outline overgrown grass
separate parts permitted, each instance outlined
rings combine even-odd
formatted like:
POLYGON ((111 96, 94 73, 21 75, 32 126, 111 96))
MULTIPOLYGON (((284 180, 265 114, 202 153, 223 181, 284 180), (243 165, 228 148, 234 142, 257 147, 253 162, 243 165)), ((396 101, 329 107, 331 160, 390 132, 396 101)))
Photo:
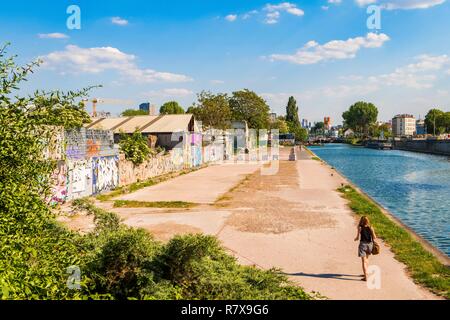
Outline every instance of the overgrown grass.
POLYGON ((232 193, 240 187, 244 185, 244 184, 248 182, 253 174, 247 174, 241 181, 231 188, 228 191, 217 198, 214 204, 217 207, 223 207, 228 206, 226 202, 231 200, 232 198, 232 193))
POLYGON ((123 200, 118 200, 114 201, 114 208, 138 208, 142 207, 153 208, 191 208, 199 205, 198 204, 189 202, 179 201, 159 201, 149 202, 145 201, 123 200))
POLYGON ((107 193, 97 195, 95 199, 102 201, 109 201, 118 196, 125 194, 131 193, 146 187, 152 186, 165 181, 176 177, 182 175, 190 173, 196 171, 205 167, 206 166, 199 166, 201 167, 192 168, 166 174, 150 178, 144 181, 136 182, 126 186, 119 187, 107 193))
POLYGON ((344 198, 350 201, 349 206, 356 214, 368 216, 376 231, 377 235, 385 241, 391 248, 395 255, 396 259, 405 264, 411 276, 415 282, 429 288, 431 291, 448 299, 450 298, 450 268, 439 261, 433 254, 426 250, 420 242, 413 238, 411 234, 388 217, 381 210, 373 201, 350 186, 345 186, 338 189, 343 195, 344 198))

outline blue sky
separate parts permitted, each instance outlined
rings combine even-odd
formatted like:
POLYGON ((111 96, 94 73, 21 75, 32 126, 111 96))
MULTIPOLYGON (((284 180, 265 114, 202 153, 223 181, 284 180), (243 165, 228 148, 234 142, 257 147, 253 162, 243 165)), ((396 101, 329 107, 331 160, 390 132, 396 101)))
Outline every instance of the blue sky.
POLYGON ((18 54, 21 64, 40 57, 45 63, 22 89, 26 91, 37 89, 75 89, 89 85, 102 84, 103 88, 95 90, 92 95, 103 100, 100 109, 116 113, 145 101, 158 105, 169 100, 177 100, 186 108, 195 101, 195 94, 203 90, 226 92, 247 88, 255 91, 266 99, 274 112, 283 114, 289 95, 296 96, 300 109, 300 117, 316 122, 330 115, 335 123, 342 122, 341 115, 353 102, 364 100, 374 102, 380 110, 379 120, 387 120, 397 113, 411 113, 423 116, 433 105, 450 111, 450 0, 368 0, 256 1, 229 0, 225 1, 133 1, 23 1, 17 0, 3 3, 0 13, 0 42, 13 42, 9 52, 18 54), (68 5, 77 4, 81 10, 81 30, 69 30, 66 25, 68 5), (381 30, 369 30, 366 23, 368 6, 374 4, 381 8, 381 30))

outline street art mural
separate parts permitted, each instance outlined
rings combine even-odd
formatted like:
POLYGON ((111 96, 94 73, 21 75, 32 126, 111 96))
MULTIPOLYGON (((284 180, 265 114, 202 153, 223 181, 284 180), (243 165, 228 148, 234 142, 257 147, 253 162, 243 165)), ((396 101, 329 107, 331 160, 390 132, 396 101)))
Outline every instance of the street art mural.
POLYGON ((194 134, 190 134, 189 138, 190 142, 190 154, 191 158, 190 161, 189 166, 193 167, 197 167, 201 165, 202 163, 202 135, 198 133, 192 133, 194 134))
POLYGON ((92 195, 92 163, 90 159, 88 160, 77 160, 68 162, 68 199, 74 199, 82 197, 92 195))
POLYGON ((52 184, 51 191, 52 195, 49 201, 50 205, 54 205, 66 202, 67 196, 67 167, 65 161, 58 161, 56 168, 51 177, 52 184))
POLYGON ((105 191, 111 190, 115 188, 119 185, 119 173, 118 169, 119 161, 119 156, 109 156, 107 157, 100 157, 92 159, 93 178, 93 193, 96 194, 105 191))
MULTIPOLYGON (((119 153, 118 146, 114 145, 113 132, 102 130, 88 130, 84 128, 66 131, 55 127, 55 136, 52 143, 52 148, 47 151, 49 157, 59 160, 57 168, 52 176, 52 195, 48 202, 52 204, 57 204, 74 199, 111 190, 117 187, 148 179, 152 177, 187 168, 200 166, 205 161, 215 161, 222 160, 228 150, 224 150, 224 143, 215 143, 203 148, 202 135, 198 133, 191 134, 181 133, 183 137, 182 142, 166 154, 162 153, 150 158, 140 166, 136 166, 121 156, 119 161, 119 153)), ((227 141, 227 148, 231 154, 233 144, 227 141)))

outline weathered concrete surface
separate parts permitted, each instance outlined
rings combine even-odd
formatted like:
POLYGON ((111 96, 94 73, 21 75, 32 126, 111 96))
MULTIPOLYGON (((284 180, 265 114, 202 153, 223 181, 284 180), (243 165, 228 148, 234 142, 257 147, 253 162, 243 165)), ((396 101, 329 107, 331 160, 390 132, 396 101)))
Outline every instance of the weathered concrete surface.
MULTIPOLYGON (((316 291, 332 299, 437 299, 434 295, 413 283, 406 273, 404 265, 395 260, 388 247, 381 242, 381 254, 370 258, 370 265, 379 267, 381 274, 381 289, 369 289, 366 282, 360 281, 361 269, 360 260, 357 256, 357 243, 353 240, 356 234, 356 218, 348 207, 346 202, 336 190, 345 180, 325 164, 311 159, 305 151, 300 151, 298 161, 281 161, 279 173, 270 177, 256 173, 229 194, 231 198, 220 201, 218 205, 205 205, 189 210, 171 210, 148 208, 117 208, 112 210, 121 216, 125 224, 146 229, 153 233, 158 239, 165 240, 176 234, 195 233, 200 232, 217 236, 229 252, 235 255, 241 263, 267 268, 277 267, 287 273, 291 279, 309 291, 316 291)), ((255 165, 238 165, 234 168, 227 165, 218 165, 194 172, 165 183, 131 194, 125 198, 148 201, 175 200, 211 203, 218 196, 237 183, 244 175, 256 171, 255 165), (176 191, 178 196, 171 198, 163 193, 176 191)), ((287 159, 290 149, 284 147, 281 158, 287 159)))
POLYGON ((162 183, 142 189, 134 193, 119 197, 120 200, 155 201, 182 201, 205 204, 214 203, 217 199, 240 181, 246 175, 253 173, 259 168, 259 164, 224 164, 222 165, 212 165, 204 169, 191 173, 187 175, 183 175, 162 183))

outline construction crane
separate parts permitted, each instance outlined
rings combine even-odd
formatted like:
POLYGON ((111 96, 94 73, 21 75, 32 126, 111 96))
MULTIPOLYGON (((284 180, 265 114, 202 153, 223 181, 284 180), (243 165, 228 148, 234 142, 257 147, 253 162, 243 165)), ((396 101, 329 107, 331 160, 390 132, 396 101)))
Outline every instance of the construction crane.
MULTIPOLYGON (((102 103, 103 101, 97 98, 93 98, 90 102, 92 102, 92 112, 91 116, 94 118, 98 117, 97 116, 97 112, 96 108, 98 103, 102 103)), ((90 99, 83 99, 82 102, 89 102, 89 100, 90 99)))

